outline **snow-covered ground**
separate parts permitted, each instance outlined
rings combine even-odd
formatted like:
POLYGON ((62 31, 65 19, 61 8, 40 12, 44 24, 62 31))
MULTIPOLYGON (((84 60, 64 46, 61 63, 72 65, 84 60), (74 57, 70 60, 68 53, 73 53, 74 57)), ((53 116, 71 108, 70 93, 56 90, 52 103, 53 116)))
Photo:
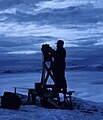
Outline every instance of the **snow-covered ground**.
POLYGON ((70 110, 51 109, 48 109, 41 107, 33 105, 29 105, 21 106, 22 107, 18 110, 12 110, 4 109, 0 109, 0 120, 103 120, 103 103, 100 104, 92 102, 86 101, 79 99, 74 98, 73 101, 74 110, 70 111, 70 110))
MULTIPOLYGON (((66 74, 68 86, 68 90, 74 90, 76 91, 72 98, 73 100, 73 109, 75 109, 71 111, 69 110, 52 109, 48 109, 38 106, 33 105, 29 105, 21 106, 19 110, 16 110, 0 109, 0 120, 47 120, 45 119, 52 120, 103 120, 103 98, 102 93, 103 93, 101 84, 99 84, 100 80, 102 83, 102 76, 103 74, 100 72, 70 72, 66 74), (99 79, 98 84, 94 82, 97 82, 97 79, 99 79), (96 101, 98 102, 93 102, 93 100, 96 101), (87 99, 85 100, 82 99, 87 99), (87 80, 88 78, 88 82, 87 80)), ((41 74, 39 73, 24 73, 22 74, 5 74, 0 75, 0 83, 1 85, 0 90, 0 94, 3 95, 3 92, 6 91, 12 91, 13 93, 13 87, 32 88, 34 88, 34 83, 36 82, 40 82, 41 76, 41 74)), ((27 90, 25 89, 17 89, 17 92, 24 93, 22 94, 27 94, 27 90)))
MULTIPOLYGON (((103 74, 102 72, 92 71, 67 71, 66 73, 66 77, 68 88, 68 90, 71 90, 76 91, 74 95, 76 97, 81 98, 87 100, 98 102, 103 102, 103 74)), ((35 84, 35 82, 40 82, 41 80, 41 73, 39 72, 35 72, 37 73, 27 73, 11 74, 13 73, 5 74, 1 74, 0 77, 0 83, 2 86, 0 88, 0 95, 3 95, 3 92, 6 91, 13 91, 14 89, 14 87, 29 88, 34 88, 35 84)), ((17 89, 17 93, 18 92, 22 93, 27 94, 27 89, 17 89)), ((51 83, 52 81, 49 77, 48 83, 51 83)))

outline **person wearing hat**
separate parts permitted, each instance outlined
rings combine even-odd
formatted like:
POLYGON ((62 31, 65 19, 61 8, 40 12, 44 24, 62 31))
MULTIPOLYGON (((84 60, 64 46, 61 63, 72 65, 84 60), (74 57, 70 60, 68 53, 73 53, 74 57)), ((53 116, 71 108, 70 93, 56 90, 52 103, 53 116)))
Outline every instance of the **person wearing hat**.
POLYGON ((53 58, 53 65, 52 70, 54 78, 55 81, 54 81, 56 88, 56 90, 61 90, 62 88, 65 92, 67 88, 67 85, 65 75, 65 71, 66 65, 65 61, 66 55, 66 51, 64 47, 63 48, 64 44, 64 41, 62 40, 58 40, 56 44, 57 44, 57 49, 55 50, 51 48, 50 49, 51 55, 53 58))

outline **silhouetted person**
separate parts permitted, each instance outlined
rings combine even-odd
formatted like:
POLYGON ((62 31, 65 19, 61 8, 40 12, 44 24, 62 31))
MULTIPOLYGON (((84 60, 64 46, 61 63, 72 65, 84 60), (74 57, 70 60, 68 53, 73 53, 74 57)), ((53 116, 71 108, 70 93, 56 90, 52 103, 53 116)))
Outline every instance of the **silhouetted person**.
POLYGON ((55 50, 51 48, 50 49, 51 54, 54 59, 52 70, 55 82, 54 80, 56 88, 56 90, 61 90, 62 88, 65 92, 67 88, 67 85, 65 77, 65 71, 66 65, 65 61, 66 55, 66 51, 64 47, 63 48, 64 42, 65 41, 59 40, 58 40, 56 44, 57 44, 57 49, 55 50))

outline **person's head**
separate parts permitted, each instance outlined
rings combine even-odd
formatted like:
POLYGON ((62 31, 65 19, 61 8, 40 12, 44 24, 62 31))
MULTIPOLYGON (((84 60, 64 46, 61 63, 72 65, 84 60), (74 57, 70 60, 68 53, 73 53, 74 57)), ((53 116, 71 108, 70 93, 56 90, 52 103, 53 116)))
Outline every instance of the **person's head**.
POLYGON ((58 40, 56 44, 57 44, 57 48, 62 48, 64 44, 64 41, 62 40, 58 40))

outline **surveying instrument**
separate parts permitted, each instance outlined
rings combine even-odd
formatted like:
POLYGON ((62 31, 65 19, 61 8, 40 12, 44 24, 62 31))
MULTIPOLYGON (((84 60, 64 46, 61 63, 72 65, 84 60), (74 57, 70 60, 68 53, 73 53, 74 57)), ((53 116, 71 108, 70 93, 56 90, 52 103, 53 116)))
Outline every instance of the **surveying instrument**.
POLYGON ((37 92, 38 90, 39 95, 41 95, 41 103, 44 107, 46 105, 47 107, 54 106, 59 108, 58 104, 56 103, 59 103, 60 100, 59 93, 58 94, 55 90, 55 79, 52 72, 53 63, 52 56, 51 56, 49 44, 43 44, 41 49, 42 53, 42 72, 41 79, 41 83, 35 83, 35 88, 37 92), (49 77, 53 80, 54 84, 47 84, 48 79, 49 77), (54 101, 55 98, 55 103, 54 101))

